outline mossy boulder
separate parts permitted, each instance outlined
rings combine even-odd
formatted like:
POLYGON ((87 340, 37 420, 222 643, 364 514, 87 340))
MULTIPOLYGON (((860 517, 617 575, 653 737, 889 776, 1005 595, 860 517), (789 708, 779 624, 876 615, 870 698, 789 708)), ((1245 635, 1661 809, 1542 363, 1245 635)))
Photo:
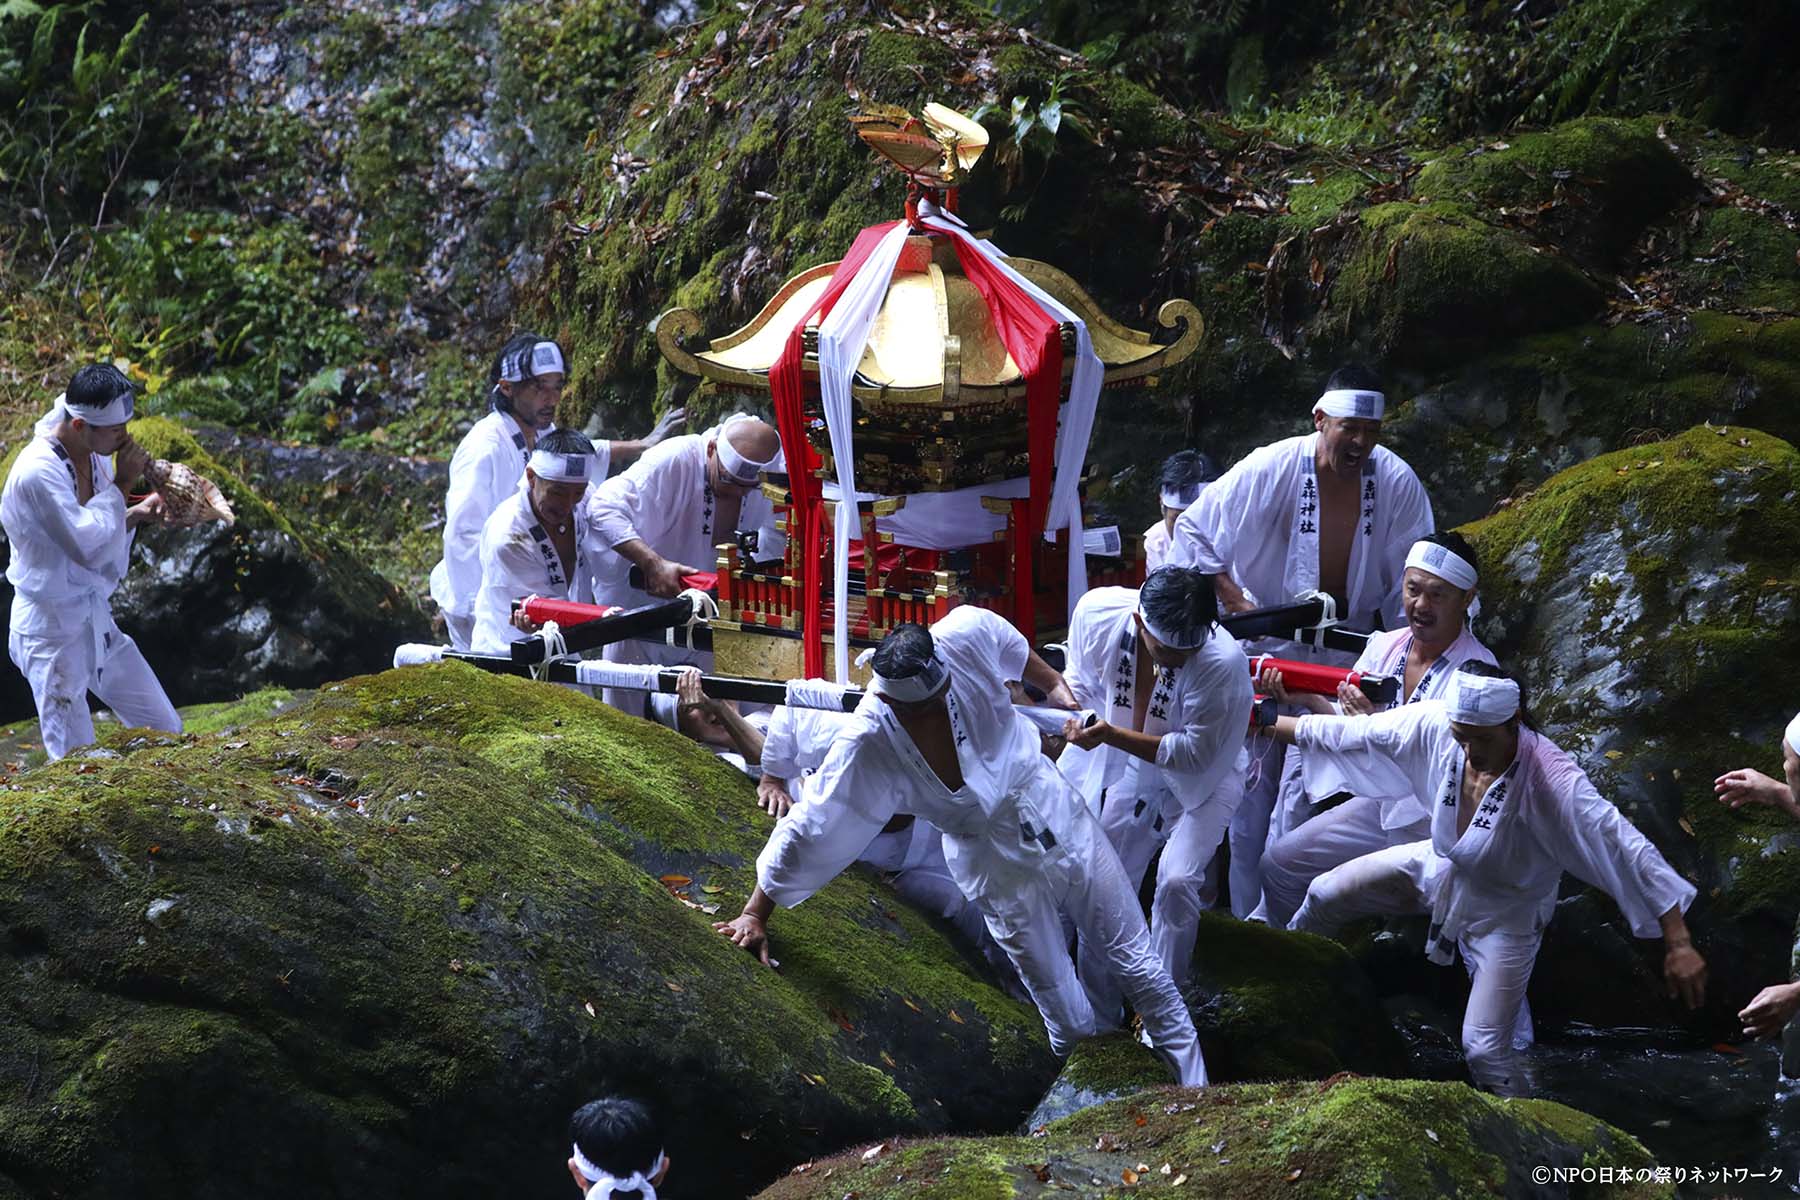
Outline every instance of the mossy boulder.
POLYGON ((692 307, 711 336, 720 336, 752 317, 786 278, 808 266, 842 257, 860 228, 903 216, 907 185, 901 175, 857 138, 847 118, 867 101, 916 108, 932 99, 972 113, 988 102, 995 144, 963 193, 963 213, 979 229, 1001 222, 993 236, 1009 253, 1046 256, 1109 305, 1130 296, 1121 319, 1139 321, 1150 302, 1143 286, 1161 243, 1161 225, 1141 201, 1120 160, 1191 134, 1183 115, 1137 83, 1056 53, 976 6, 958 1, 926 8, 861 0, 743 12, 731 8, 678 31, 611 107, 574 188, 560 200, 569 216, 546 250, 541 306, 573 350, 571 420, 607 403, 643 406, 674 382, 646 327, 667 306, 692 307), (1023 147, 1009 146, 1008 113, 1015 95, 1035 113, 1056 96, 1065 115, 1045 150, 1042 130, 1023 147))
POLYGON ((1153 1050, 1129 1032, 1121 1031, 1081 1041, 1071 1052, 1056 1080, 1024 1123, 1024 1132, 1031 1133, 1075 1113, 1168 1082, 1168 1066, 1153 1050))
POLYGON ((1224 1082, 1326 1077, 1346 1069, 1368 1074, 1404 1074, 1409 1064, 1406 1049, 1386 1017, 1370 981, 1342 947, 1328 939, 1233 919, 1221 913, 1206 913, 1201 920, 1192 969, 1182 985, 1202 1041, 1210 1078, 1224 1082))
POLYGON ((684 739, 568 690, 446 664, 354 679, 226 735, 168 737, 123 731, 105 754, 14 776, 0 854, 0 922, 11 950, 0 965, 7 1002, 0 1030, 0 1176, 17 1196, 112 1195, 123 1178, 140 1197, 411 1193, 421 1178, 460 1197, 566 1188, 565 1119, 579 1102, 613 1089, 645 1095, 660 1112, 680 1174, 670 1197, 743 1195, 794 1159, 881 1135, 1014 1126, 1055 1073, 1036 1013, 993 986, 974 957, 873 878, 853 871, 774 924, 780 971, 764 968, 710 929, 715 909, 735 911, 753 882, 753 856, 769 830, 744 777, 684 739))
POLYGON ((211 523, 187 529, 145 528, 134 543, 132 567, 112 601, 116 618, 136 639, 177 704, 212 700, 262 686, 305 687, 390 664, 395 644, 427 638, 430 624, 415 600, 374 569, 369 561, 298 509, 272 503, 246 477, 224 465, 186 429, 168 418, 152 417, 133 422, 133 436, 156 457, 185 462, 220 486, 238 515, 233 526, 211 523))
MULTIPOLYGON (((1800 454, 1780 439, 1739 427, 1701 427, 1669 439, 1607 454, 1556 475, 1503 511, 1466 529, 1483 559, 1484 610, 1477 632, 1526 682, 1530 703, 1544 732, 1577 758, 1594 782, 1700 890, 1690 921, 1711 967, 1708 1013, 1715 1028, 1728 1028, 1732 1011, 1763 982, 1786 972, 1792 914, 1800 905, 1800 839, 1780 815, 1754 806, 1732 812, 1715 801, 1711 780, 1736 766, 1779 767, 1779 733, 1791 713, 1778 684, 1800 668, 1800 537, 1786 517, 1800 488, 1800 454)), ((1547 1018, 1656 1025, 1681 1018, 1661 992, 1659 942, 1634 943, 1609 901, 1595 899, 1558 912, 1535 977, 1532 1002, 1547 1018)))
POLYGON ((1600 266, 1612 265, 1645 228, 1698 190, 1697 182, 1674 152, 1660 139, 1655 118, 1624 119, 1592 117, 1566 122, 1543 132, 1525 133, 1505 141, 1486 139, 1454 147, 1424 165, 1413 184, 1416 198, 1466 203, 1566 248, 1580 258, 1600 266))
POLYGON ((1492 225, 1462 204, 1392 202, 1367 209, 1319 312, 1311 322, 1314 337, 1329 335, 1328 344, 1349 342, 1387 354, 1396 352, 1415 359, 1452 355, 1472 341, 1503 339, 1580 322, 1598 312, 1599 289, 1567 259, 1543 252, 1515 233, 1492 225))
MULTIPOLYGON (((1655 1165, 1646 1149, 1627 1133, 1580 1112, 1549 1101, 1497 1099, 1458 1083, 1370 1079, 1344 1076, 1321 1082, 1221 1086, 1195 1091, 1163 1086, 1083 1111, 1028 1137, 887 1142, 807 1165, 759 1194, 759 1200, 967 1200, 971 1198, 1066 1196, 1088 1200, 1165 1192, 1235 1198, 1411 1200, 1418 1197, 1532 1197, 1562 1193, 1532 1181, 1533 1167, 1604 1165, 1649 1173, 1655 1165)), ((1612 1199, 1674 1197, 1672 1183, 1587 1184, 1582 1194, 1612 1199)))

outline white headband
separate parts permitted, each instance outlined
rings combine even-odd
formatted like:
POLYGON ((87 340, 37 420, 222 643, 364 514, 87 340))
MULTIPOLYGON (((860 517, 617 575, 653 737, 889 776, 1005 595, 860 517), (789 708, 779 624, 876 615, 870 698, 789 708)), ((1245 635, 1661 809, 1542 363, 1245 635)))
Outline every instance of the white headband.
POLYGON ((1335 389, 1326 391, 1313 406, 1313 412, 1322 412, 1332 417, 1382 421, 1385 409, 1385 398, 1382 392, 1357 389, 1335 389))
POLYGON ((134 393, 128 388, 103 406, 80 405, 69 402, 65 394, 58 397, 56 406, 74 417, 79 417, 91 425, 112 426, 124 424, 132 418, 134 411, 134 393))
MULTIPOLYGON (((916 702, 929 699, 940 691, 949 678, 949 668, 934 651, 932 658, 914 675, 898 678, 889 678, 871 669, 871 680, 874 690, 884 698, 904 702, 916 702)), ((859 654, 855 664, 860 667, 868 665, 875 652, 872 647, 859 654)))
POLYGON ((1478 580, 1477 570, 1468 561, 1445 546, 1425 540, 1419 540, 1413 544, 1404 564, 1405 568, 1417 568, 1437 576, 1459 589, 1467 591, 1476 587, 1478 580))
POLYGON ((1784 735, 1785 744, 1794 750, 1796 754, 1800 754, 1800 715, 1796 715, 1794 719, 1788 725, 1784 735))
POLYGON ((560 483, 585 483, 589 481, 593 456, 589 454, 563 454, 549 452, 537 447, 529 457, 528 466, 536 477, 543 480, 560 483))
POLYGON ((1150 617, 1140 605, 1137 610, 1137 614, 1142 620, 1147 631, 1168 648, 1179 651, 1193 650, 1203 646, 1210 635, 1210 629, 1202 634, 1198 640, 1190 643, 1154 623, 1150 617))
POLYGON ((1160 494, 1161 505, 1165 508, 1179 509, 1184 510, 1196 500, 1203 485, 1197 483, 1178 490, 1161 489, 1160 494))
POLYGON ((1520 703, 1520 690, 1516 680, 1483 676, 1460 671, 1456 673, 1447 702, 1449 718, 1453 723, 1482 726, 1497 726, 1507 722, 1518 714, 1520 703))
POLYGON ((586 1194, 587 1200, 609 1200, 615 1191, 639 1191, 644 1200, 656 1200, 656 1192, 648 1176, 654 1176, 664 1163, 664 1152, 659 1150, 648 1172, 639 1171, 622 1178, 613 1176, 587 1159, 578 1143, 572 1146, 576 1168, 591 1185, 586 1194))
POLYGON ((527 372, 533 377, 553 373, 562 374, 567 372, 562 352, 556 343, 551 341, 539 341, 533 345, 528 353, 519 353, 502 364, 502 380, 515 383, 521 382, 527 372))
POLYGON ((728 432, 732 425, 752 418, 739 416, 725 422, 719 429, 716 439, 716 451, 722 470, 735 481, 745 484, 754 484, 762 471, 772 468, 780 457, 780 449, 766 462, 755 462, 742 455, 730 442, 728 432))

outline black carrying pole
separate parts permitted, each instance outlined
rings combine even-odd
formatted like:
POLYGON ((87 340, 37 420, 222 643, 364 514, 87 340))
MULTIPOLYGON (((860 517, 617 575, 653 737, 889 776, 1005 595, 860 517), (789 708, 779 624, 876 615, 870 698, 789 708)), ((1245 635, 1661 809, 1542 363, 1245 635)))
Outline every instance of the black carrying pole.
MULTIPOLYGON (((711 630, 699 625, 692 630, 678 629, 694 617, 694 601, 684 596, 648 608, 605 617, 562 628, 560 632, 567 651, 576 653, 631 639, 646 639, 663 642, 669 630, 676 630, 676 646, 698 650, 711 650, 711 630)), ((535 635, 512 643, 509 654, 513 662, 527 666, 544 662, 547 647, 542 636, 535 635)))
MULTIPOLYGON (((710 698, 779 706, 788 703, 786 683, 742 677, 701 674, 702 691, 710 698)), ((451 650, 444 653, 444 660, 463 662, 496 673, 529 676, 531 665, 512 658, 451 650)), ((540 678, 551 682, 574 684, 581 683, 574 660, 558 660, 541 669, 540 678)), ((681 671, 689 668, 675 666, 658 669, 653 690, 663 694, 675 694, 681 671)), ((866 694, 862 689, 846 688, 841 697, 841 711, 853 712, 866 694)), ((1034 706, 1015 706, 1033 715, 1056 714, 1075 716, 1077 712, 1034 706)), ((1098 718, 1091 712, 1086 714, 1085 724, 1092 724, 1098 718)))

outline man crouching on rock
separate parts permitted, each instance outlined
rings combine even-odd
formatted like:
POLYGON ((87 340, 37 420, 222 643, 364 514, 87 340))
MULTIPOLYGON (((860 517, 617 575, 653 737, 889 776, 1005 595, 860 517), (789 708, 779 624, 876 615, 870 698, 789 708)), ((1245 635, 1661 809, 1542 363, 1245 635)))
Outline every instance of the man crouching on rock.
POLYGON ((1039 730, 1013 707, 1008 681, 1021 680, 1045 691, 1053 705, 1075 707, 1067 685, 1010 624, 992 612, 965 605, 931 626, 903 625, 888 635, 873 655, 873 687, 859 707, 855 725, 840 735, 793 810, 779 823, 758 859, 758 887, 742 917, 720 928, 742 946, 757 948, 772 904, 797 905, 850 865, 895 814, 911 814, 939 828, 950 875, 1016 969, 1043 1017, 1053 1051, 1066 1056, 1081 1039, 1104 1030, 1070 958, 1060 915, 1067 913, 1083 939, 1092 941, 1143 1020, 1151 1040, 1184 1085, 1203 1086, 1207 1080, 1195 1027, 1178 989, 1154 952, 1138 901, 1116 854, 1080 795, 1042 753, 1039 730))
POLYGON ((34 439, 20 452, 0 493, 0 520, 12 549, 6 576, 15 589, 7 644, 10 656, 29 681, 38 711, 43 746, 52 761, 96 740, 86 694, 92 690, 125 724, 179 732, 182 722, 135 642, 114 624, 108 600, 126 572, 135 527, 163 520, 163 501, 157 494, 128 507, 125 486, 141 477, 150 459, 130 438, 126 428, 135 408, 128 379, 112 365, 96 364, 78 370, 52 410, 37 422, 34 439), (106 460, 117 453, 116 479, 106 460))

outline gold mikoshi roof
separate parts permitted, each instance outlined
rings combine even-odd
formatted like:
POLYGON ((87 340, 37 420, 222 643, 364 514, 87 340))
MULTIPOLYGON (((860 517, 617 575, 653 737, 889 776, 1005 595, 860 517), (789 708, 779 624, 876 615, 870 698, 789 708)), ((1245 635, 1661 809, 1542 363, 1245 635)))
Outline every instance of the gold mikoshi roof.
MULTIPOLYGON (((872 409, 980 405, 1023 399, 1026 380, 1007 350, 979 292, 965 276, 949 239, 909 236, 853 381, 852 396, 872 409)), ((769 373, 796 321, 821 297, 839 263, 815 265, 788 280, 750 322, 693 353, 681 343, 702 331, 700 316, 686 307, 666 310, 651 325, 660 351, 674 367, 727 388, 756 392, 769 390, 769 373)), ((1156 344, 1148 332, 1132 329, 1110 318, 1067 274, 1041 261, 1009 256, 1008 264, 1084 320, 1110 386, 1136 381, 1154 385, 1156 372, 1189 358, 1203 335, 1203 318, 1189 300, 1171 300, 1162 305, 1157 320, 1164 329, 1182 329, 1172 344, 1156 344)), ((816 380, 816 318, 804 330, 806 374, 816 380)), ((1073 367, 1073 329, 1064 325, 1064 384, 1073 367)))

